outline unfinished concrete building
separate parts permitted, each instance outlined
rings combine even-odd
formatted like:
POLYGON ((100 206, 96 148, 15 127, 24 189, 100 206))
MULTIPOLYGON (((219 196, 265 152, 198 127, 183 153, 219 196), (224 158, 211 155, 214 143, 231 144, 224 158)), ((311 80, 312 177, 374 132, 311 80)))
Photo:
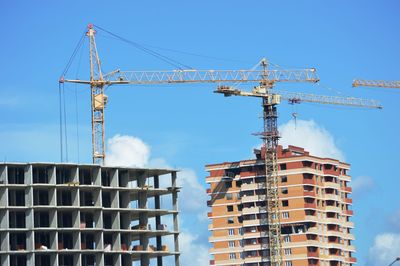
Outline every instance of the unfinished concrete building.
MULTIPOLYGON (((335 159, 315 157, 310 154, 302 148, 291 146, 285 149, 278 146, 278 162, 280 219, 282 240, 283 266, 351 266, 357 261, 354 257, 355 248, 352 244, 354 237, 351 231, 355 226, 350 220, 353 213, 351 209, 352 200, 350 196, 352 190, 349 184, 351 178, 348 174, 350 165, 335 159)), ((265 167, 262 152, 256 150, 256 159, 214 164, 206 166, 209 175, 206 180, 210 187, 207 191, 210 198, 207 205, 212 208, 208 215, 211 220, 209 227, 211 234, 209 240, 212 245, 210 252, 214 258, 209 264, 214 265, 231 265, 264 266, 270 265, 269 261, 268 216, 266 201, 265 167)))
POLYGON ((109 266, 131 265, 135 262, 140 266, 151 265, 162 265, 166 256, 170 256, 175 265, 179 265, 178 222, 178 211, 177 200, 179 189, 176 185, 177 172, 173 170, 159 169, 145 169, 114 167, 101 167, 96 165, 57 164, 51 163, 0 163, 0 258, 1 266, 13 265, 18 266, 28 265, 47 266, 51 265, 62 266, 90 265, 109 266))

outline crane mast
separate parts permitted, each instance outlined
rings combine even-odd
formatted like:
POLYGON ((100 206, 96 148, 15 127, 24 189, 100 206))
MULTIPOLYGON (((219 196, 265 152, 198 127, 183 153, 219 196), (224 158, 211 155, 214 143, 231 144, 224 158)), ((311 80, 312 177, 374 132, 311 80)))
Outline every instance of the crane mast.
POLYGON ((273 92, 272 88, 276 82, 310 82, 314 83, 319 81, 315 69, 283 70, 269 70, 267 61, 263 58, 260 70, 188 70, 158 71, 126 71, 116 70, 103 75, 95 39, 95 32, 93 25, 89 25, 86 34, 89 38, 90 48, 90 80, 70 79, 60 78, 60 83, 68 82, 90 85, 91 93, 92 137, 92 158, 94 164, 104 164, 106 159, 105 136, 105 119, 104 115, 107 97, 104 93, 104 88, 111 85, 142 84, 168 84, 191 83, 259 83, 251 92, 239 90, 229 86, 218 86, 215 92, 230 96, 245 96, 262 98, 263 118, 263 132, 257 134, 263 141, 264 149, 265 176, 268 216, 262 225, 268 225, 269 246, 262 247, 269 250, 269 257, 262 251, 262 262, 270 261, 270 266, 282 266, 282 246, 278 188, 278 177, 277 148, 279 139, 277 106, 283 98, 292 103, 308 102, 315 103, 342 105, 359 107, 382 108, 377 102, 369 100, 288 92, 273 92))
POLYGON ((92 158, 94 164, 102 164, 105 159, 105 126, 104 111, 107 99, 104 93, 104 88, 105 84, 101 68, 101 65, 99 57, 95 40, 95 35, 96 31, 94 30, 92 24, 88 26, 87 36, 89 37, 90 61, 90 83, 91 93, 92 137, 92 158))
MULTIPOLYGON (((282 263, 282 245, 281 232, 280 215, 278 189, 278 177, 277 150, 279 137, 277 121, 278 116, 277 111, 277 105, 279 102, 279 97, 272 96, 270 97, 262 97, 263 117, 263 126, 264 130, 261 134, 261 138, 263 139, 265 152, 264 153, 265 174, 268 220, 268 229, 270 257, 270 265, 275 266, 280 266, 282 263)), ((264 90, 268 94, 275 82, 268 80, 267 69, 267 62, 263 59, 262 64, 264 74, 259 89, 264 90)), ((266 259, 263 255, 262 259, 266 259)))

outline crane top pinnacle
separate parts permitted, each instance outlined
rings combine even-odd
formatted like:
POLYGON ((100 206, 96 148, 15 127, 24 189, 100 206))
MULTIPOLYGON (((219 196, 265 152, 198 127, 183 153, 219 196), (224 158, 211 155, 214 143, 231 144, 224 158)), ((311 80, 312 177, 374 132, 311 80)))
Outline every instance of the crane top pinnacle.
POLYGON ((88 27, 88 30, 86 34, 88 36, 94 36, 92 35, 96 34, 96 30, 94 29, 94 25, 92 24, 88 24, 87 29, 88 27))

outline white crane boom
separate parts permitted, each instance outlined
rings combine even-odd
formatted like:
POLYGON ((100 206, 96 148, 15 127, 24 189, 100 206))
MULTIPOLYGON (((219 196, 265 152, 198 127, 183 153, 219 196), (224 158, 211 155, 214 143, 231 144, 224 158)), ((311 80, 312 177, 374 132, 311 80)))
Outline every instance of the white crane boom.
POLYGON ((270 82, 319 82, 315 69, 298 69, 296 70, 267 70, 267 72, 260 70, 176 70, 168 71, 164 70, 158 71, 123 71, 117 70, 104 75, 102 80, 73 80, 65 79, 64 82, 69 82, 85 84, 91 84, 96 81, 98 85, 133 84, 159 84, 182 83, 211 83, 234 82, 239 82, 243 83, 248 82, 259 82, 264 79, 268 80, 270 82))
POLYGON ((400 81, 394 81, 376 80, 363 80, 355 79, 353 82, 352 86, 355 87, 359 86, 374 87, 393 88, 400 88, 400 81))

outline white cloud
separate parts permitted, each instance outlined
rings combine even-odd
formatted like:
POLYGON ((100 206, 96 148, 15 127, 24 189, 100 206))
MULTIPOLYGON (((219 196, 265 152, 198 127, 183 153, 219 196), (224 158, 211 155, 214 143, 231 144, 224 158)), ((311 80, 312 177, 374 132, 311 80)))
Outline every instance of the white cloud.
MULTIPOLYGON (((115 135, 115 136, 108 140, 108 153, 106 161, 107 165, 143 167, 171 168, 163 158, 150 159, 150 147, 139 138, 128 136, 115 135)), ((207 195, 204 188, 200 183, 196 174, 192 169, 184 168, 178 173, 177 185, 183 187, 179 195, 181 199, 180 208, 185 211, 194 212, 198 212, 206 209, 207 195), (194 198, 193 195, 197 195, 194 198)))
MULTIPOLYGON (((209 264, 208 243, 201 240, 199 235, 190 233, 196 231, 199 227, 199 223, 203 223, 207 221, 207 204, 207 195, 196 174, 192 169, 184 168, 178 174, 177 185, 182 187, 178 197, 179 201, 180 218, 182 227, 181 228, 182 232, 179 237, 180 244, 181 260, 181 265, 195 265, 204 266, 209 264), (186 218, 189 223, 185 223, 186 218)), ((136 167, 171 168, 166 160, 162 158, 151 158, 150 147, 140 139, 135 137, 117 135, 108 140, 108 152, 106 161, 107 165, 112 165, 136 167)), ((170 186, 169 180, 164 179, 160 179, 160 186, 170 186)))
POLYGON ((208 250, 207 246, 202 244, 197 241, 199 237, 198 235, 190 233, 186 231, 181 233, 179 238, 180 244, 181 253, 182 253, 180 261, 182 265, 188 265, 205 266, 209 265, 209 257, 208 250))
POLYGON ((195 172, 190 169, 183 169, 178 176, 178 186, 181 186, 182 188, 180 196, 183 200, 181 202, 181 208, 186 211, 194 212, 198 212, 206 209, 207 195, 204 188, 199 182, 195 172))
POLYGON ((327 157, 335 159, 344 160, 344 156, 343 154, 336 145, 333 137, 327 130, 322 127, 318 125, 312 120, 307 121, 305 120, 298 120, 295 124, 296 121, 292 120, 278 127, 282 137, 279 143, 285 147, 289 145, 299 146, 304 148, 308 151, 313 155, 321 157, 327 157))
POLYGON ((148 164, 150 156, 150 147, 140 139, 135 137, 124 135, 116 135, 108 140, 108 153, 106 159, 106 165, 120 166, 139 167, 144 167, 148 164))
POLYGON ((383 233, 385 234, 380 234, 376 236, 373 245, 369 250, 367 265, 370 266, 386 266, 393 262, 396 258, 400 256, 400 234, 383 233))
POLYGON ((355 198, 369 192, 375 187, 375 183, 373 178, 368 176, 361 176, 356 178, 352 181, 353 194, 355 198))

